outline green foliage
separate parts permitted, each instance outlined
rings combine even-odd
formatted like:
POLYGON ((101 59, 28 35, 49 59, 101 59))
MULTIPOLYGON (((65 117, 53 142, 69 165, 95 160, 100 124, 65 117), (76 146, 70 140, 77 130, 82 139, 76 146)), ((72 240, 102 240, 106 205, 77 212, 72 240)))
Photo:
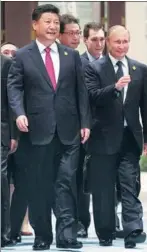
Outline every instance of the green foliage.
POLYGON ((146 171, 147 173, 147 156, 141 156, 140 163, 141 171, 146 171))

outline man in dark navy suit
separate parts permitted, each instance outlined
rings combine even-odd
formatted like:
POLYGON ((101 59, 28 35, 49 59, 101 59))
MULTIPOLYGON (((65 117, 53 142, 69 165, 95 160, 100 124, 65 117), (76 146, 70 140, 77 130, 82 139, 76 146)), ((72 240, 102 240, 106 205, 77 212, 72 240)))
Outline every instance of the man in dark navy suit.
POLYGON ((86 87, 84 83, 84 79, 80 57, 78 52, 68 47, 62 45, 55 42, 59 35, 60 24, 59 17, 59 9, 51 4, 38 6, 32 13, 33 27, 36 34, 36 41, 34 41, 17 52, 10 70, 8 85, 9 103, 16 116, 16 122, 19 129, 22 133, 20 139, 20 147, 25 151, 28 156, 28 164, 27 168, 29 195, 29 207, 32 214, 32 220, 34 225, 35 235, 34 250, 40 250, 49 249, 52 242, 51 211, 53 200, 53 192, 55 192, 55 212, 57 220, 56 225, 56 245, 60 248, 82 248, 82 243, 77 241, 77 234, 76 230, 77 218, 76 173, 78 162, 80 143, 85 143, 89 137, 90 131, 90 113, 88 95, 86 87), (58 167, 56 163, 56 154, 60 152, 60 156, 58 167))
POLYGON ((113 233, 115 229, 115 197, 114 197, 116 178, 116 173, 118 174, 121 190, 122 214, 122 223, 125 236, 125 248, 132 248, 136 246, 136 243, 141 243, 145 241, 146 235, 143 231, 142 210, 142 206, 138 197, 138 193, 136 189, 136 178, 138 174, 138 169, 136 169, 139 163, 140 156, 144 147, 144 153, 147 153, 147 72, 147 66, 136 61, 126 57, 129 47, 130 36, 128 30, 121 26, 115 26, 109 29, 107 39, 108 55, 99 60, 88 65, 85 75, 92 111, 93 123, 91 135, 88 146, 88 151, 91 155, 90 168, 90 178, 93 201, 93 208, 96 233, 102 246, 108 246, 112 245, 113 233), (139 118, 139 109, 140 107, 143 127, 142 129, 139 118))

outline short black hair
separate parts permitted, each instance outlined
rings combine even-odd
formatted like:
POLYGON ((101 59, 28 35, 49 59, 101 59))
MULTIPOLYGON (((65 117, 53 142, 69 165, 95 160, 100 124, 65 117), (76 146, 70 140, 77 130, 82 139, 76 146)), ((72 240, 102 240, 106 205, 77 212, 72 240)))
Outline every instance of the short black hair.
POLYGON ((59 16, 60 12, 60 10, 55 6, 51 4, 46 4, 44 5, 40 5, 35 8, 32 13, 32 20, 34 21, 38 21, 43 13, 47 13, 48 12, 56 14, 59 16))
POLYGON ((1 49, 4 45, 8 45, 9 44, 15 46, 18 50, 18 48, 14 43, 7 41, 5 41, 5 42, 1 44, 1 49))
POLYGON ((64 33, 66 23, 67 24, 69 24, 74 23, 79 25, 80 28, 79 20, 80 19, 78 19, 72 15, 70 14, 64 14, 60 16, 60 33, 64 33))
POLYGON ((84 38, 88 38, 89 36, 89 30, 92 29, 97 31, 98 30, 103 29, 103 28, 102 24, 95 22, 90 22, 84 25, 84 27, 83 34, 84 38))

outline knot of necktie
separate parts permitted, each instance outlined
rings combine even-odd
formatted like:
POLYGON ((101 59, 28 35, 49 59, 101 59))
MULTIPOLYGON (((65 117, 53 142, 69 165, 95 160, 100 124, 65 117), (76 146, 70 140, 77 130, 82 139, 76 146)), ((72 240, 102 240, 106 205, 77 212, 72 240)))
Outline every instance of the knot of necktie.
POLYGON ((123 66, 122 65, 122 61, 119 61, 115 64, 119 67, 123 66))
POLYGON ((50 53, 51 49, 52 48, 46 47, 45 50, 46 53, 50 53))

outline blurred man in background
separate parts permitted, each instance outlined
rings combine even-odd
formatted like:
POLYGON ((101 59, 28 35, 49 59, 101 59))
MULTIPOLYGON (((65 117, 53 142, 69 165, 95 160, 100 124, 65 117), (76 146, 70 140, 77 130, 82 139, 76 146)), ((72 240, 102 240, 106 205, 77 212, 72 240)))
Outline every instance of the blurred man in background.
MULTIPOLYGON (((28 216, 28 211, 26 212, 28 203, 27 190, 26 183, 26 174, 24 165, 24 161, 26 157, 24 157, 25 153, 20 153, 18 145, 17 151, 13 154, 9 155, 8 162, 8 181, 10 185, 10 198, 12 194, 12 197, 10 210, 11 230, 11 240, 12 238, 14 244, 18 242, 21 242, 21 235, 32 235, 30 228, 28 216), (14 183, 14 188, 13 186, 14 183)), ((2 54, 10 58, 13 58, 18 48, 16 45, 11 42, 6 42, 1 45, 1 54, 2 54)))
POLYGON ((13 118, 12 114, 9 108, 7 94, 7 80, 9 69, 11 65, 11 59, 10 59, 3 55, 1 55, 1 200, 2 198, 1 207, 1 218, 2 222, 1 229, 1 246, 3 247, 9 245, 11 242, 9 235, 10 229, 10 203, 9 205, 10 200, 9 185, 8 183, 7 170, 8 159, 9 153, 13 153, 17 148, 17 132, 13 118))

